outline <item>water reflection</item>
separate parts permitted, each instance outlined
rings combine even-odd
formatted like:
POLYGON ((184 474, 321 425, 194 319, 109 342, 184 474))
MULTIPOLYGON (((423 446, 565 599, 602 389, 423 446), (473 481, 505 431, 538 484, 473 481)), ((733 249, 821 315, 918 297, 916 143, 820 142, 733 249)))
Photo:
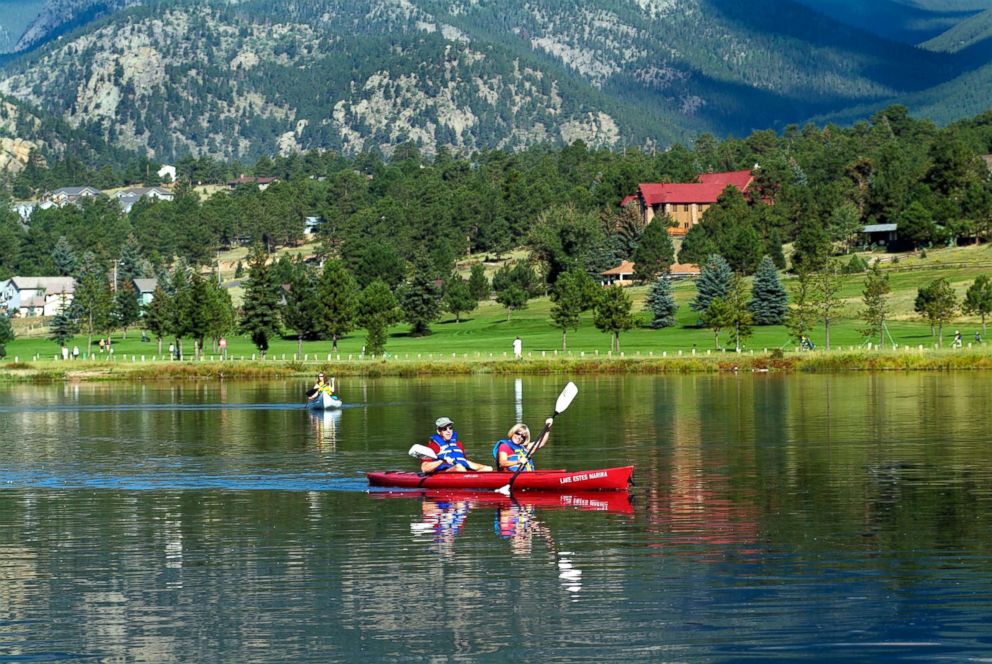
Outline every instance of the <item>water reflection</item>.
POLYGON ((341 420, 342 414, 340 409, 331 409, 318 411, 312 410, 307 410, 317 447, 320 451, 331 452, 336 450, 338 430, 341 420))

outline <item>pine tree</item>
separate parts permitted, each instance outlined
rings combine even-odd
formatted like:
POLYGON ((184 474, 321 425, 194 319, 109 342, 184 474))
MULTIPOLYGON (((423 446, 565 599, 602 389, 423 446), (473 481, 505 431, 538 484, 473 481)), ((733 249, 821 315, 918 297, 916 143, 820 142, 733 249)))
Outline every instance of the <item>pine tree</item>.
POLYGON ((166 330, 175 338, 176 356, 181 360, 183 356, 182 343, 183 338, 191 333, 190 315, 193 305, 190 271, 184 260, 180 260, 175 267, 170 279, 171 295, 167 300, 168 304, 166 319, 166 330))
POLYGON ((443 298, 445 307, 450 312, 456 315, 456 323, 460 322, 460 317, 461 313, 468 313, 475 309, 478 305, 478 300, 472 297, 468 283, 462 278, 454 274, 449 281, 443 298))
POLYGON ((754 316, 754 325, 778 325, 784 322, 788 309, 788 296, 785 289, 779 279, 777 271, 771 257, 767 255, 762 258, 753 281, 750 309, 754 316))
POLYGON ((938 345, 942 345, 942 325, 952 319, 958 308, 957 296, 945 278, 939 278, 919 290, 917 301, 923 303, 921 312, 931 324, 931 329, 937 328, 938 345))
POLYGON ((551 298, 553 302, 550 313, 552 321, 555 327, 562 330, 562 350, 567 352, 567 329, 578 330, 581 312, 584 308, 585 300, 581 278, 585 274, 572 270, 560 275, 555 285, 551 298))
POLYGON ((981 319, 983 338, 986 334, 986 317, 992 313, 992 279, 985 275, 979 275, 967 290, 962 307, 965 313, 971 315, 979 315, 981 319))
POLYGON ((480 263, 476 263, 471 268, 469 280, 469 290, 473 298, 477 301, 485 300, 489 298, 491 291, 490 283, 485 275, 484 266, 480 263))
POLYGON ((430 324, 440 318, 441 308, 440 302, 441 293, 425 262, 421 260, 415 267, 412 274, 400 292, 400 303, 405 320, 412 325, 411 336, 425 336, 431 334, 430 324))
POLYGON ((279 333, 279 306, 278 285, 274 283, 267 262, 267 255, 261 245, 256 245, 249 257, 248 279, 246 284, 240 328, 242 332, 249 335, 263 357, 269 346, 268 339, 279 333))
POLYGON ((49 338, 54 341, 60 346, 66 345, 79 331, 79 325, 78 321, 74 316, 74 310, 67 303, 63 294, 60 310, 53 318, 49 325, 49 338))
POLYGON ((69 276, 75 274, 77 267, 77 259, 68 241, 64 236, 60 236, 52 252, 52 259, 55 265, 58 276, 69 276))
POLYGON ((332 338, 332 352, 337 352, 339 339, 353 329, 356 303, 359 290, 357 282, 341 261, 331 260, 325 264, 319 283, 319 290, 321 306, 321 331, 332 338))
POLYGON ((633 255, 635 277, 644 282, 651 281, 660 274, 670 272, 671 266, 675 259, 675 254, 673 245, 664 222, 665 218, 655 219, 647 226, 633 255))
POLYGON ((791 332, 794 339, 801 342, 812 327, 812 323, 816 315, 813 305, 814 273, 804 269, 800 269, 791 289, 792 305, 789 309, 785 321, 786 327, 791 332))
POLYGON ((527 294, 521 287, 514 283, 510 284, 497 292, 496 301, 507 309, 507 320, 511 320, 512 311, 527 308, 528 297, 527 294))
POLYGON ((371 283, 363 290, 358 298, 356 317, 358 324, 366 329, 366 353, 373 356, 379 356, 383 355, 387 338, 388 326, 400 320, 401 314, 397 300, 388 284, 378 279, 371 283))
POLYGON ((112 314, 114 323, 119 327, 123 328, 123 338, 127 339, 127 328, 137 322, 140 317, 140 305, 131 280, 123 281, 114 298, 114 305, 112 314))
POLYGON ((697 294, 690 304, 690 309, 699 313, 707 310, 711 301, 715 298, 725 296, 730 289, 733 279, 733 273, 729 265, 719 254, 711 254, 701 268, 699 277, 696 282, 697 294))
POLYGON ((632 302, 622 286, 616 285, 605 288, 594 309, 594 325, 603 332, 611 334, 611 350, 620 351, 620 333, 633 328, 636 322, 632 314, 632 302))
POLYGON ((91 353, 92 337, 97 331, 103 332, 109 325, 113 302, 106 274, 97 269, 90 269, 83 274, 75 289, 73 301, 71 307, 74 311, 73 315, 76 319, 81 321, 87 334, 87 353, 91 353))
POLYGON ((645 310, 649 311, 654 315, 650 326, 655 329, 674 326, 676 323, 675 316, 678 306, 671 291, 671 282, 668 275, 664 274, 656 279, 645 302, 645 310))
POLYGON ((158 346, 157 351, 158 355, 162 353, 162 339, 168 331, 168 313, 170 306, 169 301, 169 297, 161 286, 157 286, 153 294, 152 300, 145 306, 142 321, 144 329, 151 333, 156 337, 158 346))
POLYGON ((871 267, 866 276, 863 297, 864 308, 861 313, 861 317, 865 324, 862 331, 865 336, 871 338, 877 335, 880 346, 884 344, 885 322, 888 312, 888 295, 891 291, 887 274, 883 273, 877 263, 871 267))
POLYGON ((11 322, 10 316, 5 311, 0 311, 0 358, 4 358, 6 355, 6 344, 7 344, 15 340, 15 336, 11 322))
POLYGON ((150 273, 148 263, 144 258, 140 244, 133 235, 129 235, 122 248, 117 268, 118 290, 121 284, 131 282, 137 278, 142 278, 150 273))
POLYGON ((297 360, 302 359, 302 345, 305 338, 310 339, 315 338, 320 328, 320 314, 321 306, 318 291, 318 280, 312 270, 303 261, 295 262, 290 284, 290 289, 286 297, 286 305, 281 312, 284 326, 297 332, 298 345, 297 350, 297 360))

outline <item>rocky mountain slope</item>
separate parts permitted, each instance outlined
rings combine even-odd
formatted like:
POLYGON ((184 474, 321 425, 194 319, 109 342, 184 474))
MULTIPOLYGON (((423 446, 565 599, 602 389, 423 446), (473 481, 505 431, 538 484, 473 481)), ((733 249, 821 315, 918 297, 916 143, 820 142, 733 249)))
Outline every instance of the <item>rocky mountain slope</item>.
POLYGON ((186 153, 234 159, 313 148, 385 151, 411 140, 430 153, 442 144, 464 152, 484 147, 514 148, 535 143, 584 141, 593 146, 663 146, 703 131, 743 133, 919 94, 964 75, 956 56, 895 43, 834 20, 792 0, 532 0, 300 0, 285 4, 253 0, 232 4, 170 2, 121 10, 127 0, 95 5, 88 0, 56 0, 66 23, 39 32, 86 24, 4 66, 0 92, 64 120, 69 126, 120 147, 142 151, 165 161, 186 153), (109 17, 87 22, 86 15, 109 11, 109 17))

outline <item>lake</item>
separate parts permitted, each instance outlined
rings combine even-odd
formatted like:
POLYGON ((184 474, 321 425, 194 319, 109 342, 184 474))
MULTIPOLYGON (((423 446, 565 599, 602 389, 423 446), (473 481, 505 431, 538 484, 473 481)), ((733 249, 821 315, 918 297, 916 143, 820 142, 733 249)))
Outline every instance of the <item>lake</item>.
POLYGON ((789 375, 577 376, 578 398, 556 421, 549 445, 536 456, 539 467, 575 469, 634 464, 636 485, 631 493, 500 497, 368 493, 365 471, 416 468, 406 449, 427 439, 436 417, 451 416, 473 459, 488 461, 493 444, 520 417, 538 430, 567 378, 503 377, 341 380, 342 412, 314 415, 301 408, 301 396, 311 381, 0 385, 0 661, 49 661, 556 661, 924 660, 986 658, 992 650, 992 400, 988 373, 789 375))

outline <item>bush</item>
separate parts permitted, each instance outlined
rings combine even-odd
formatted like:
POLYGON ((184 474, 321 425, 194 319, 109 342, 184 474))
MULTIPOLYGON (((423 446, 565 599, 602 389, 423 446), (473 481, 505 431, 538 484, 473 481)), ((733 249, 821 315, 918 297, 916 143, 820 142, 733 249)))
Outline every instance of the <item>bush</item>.
POLYGON ((861 256, 854 254, 849 262, 841 269, 844 274, 857 274, 865 272, 868 268, 868 264, 861 256))
POLYGON ((923 259, 927 258, 927 253, 925 248, 920 249, 919 258, 923 259))

